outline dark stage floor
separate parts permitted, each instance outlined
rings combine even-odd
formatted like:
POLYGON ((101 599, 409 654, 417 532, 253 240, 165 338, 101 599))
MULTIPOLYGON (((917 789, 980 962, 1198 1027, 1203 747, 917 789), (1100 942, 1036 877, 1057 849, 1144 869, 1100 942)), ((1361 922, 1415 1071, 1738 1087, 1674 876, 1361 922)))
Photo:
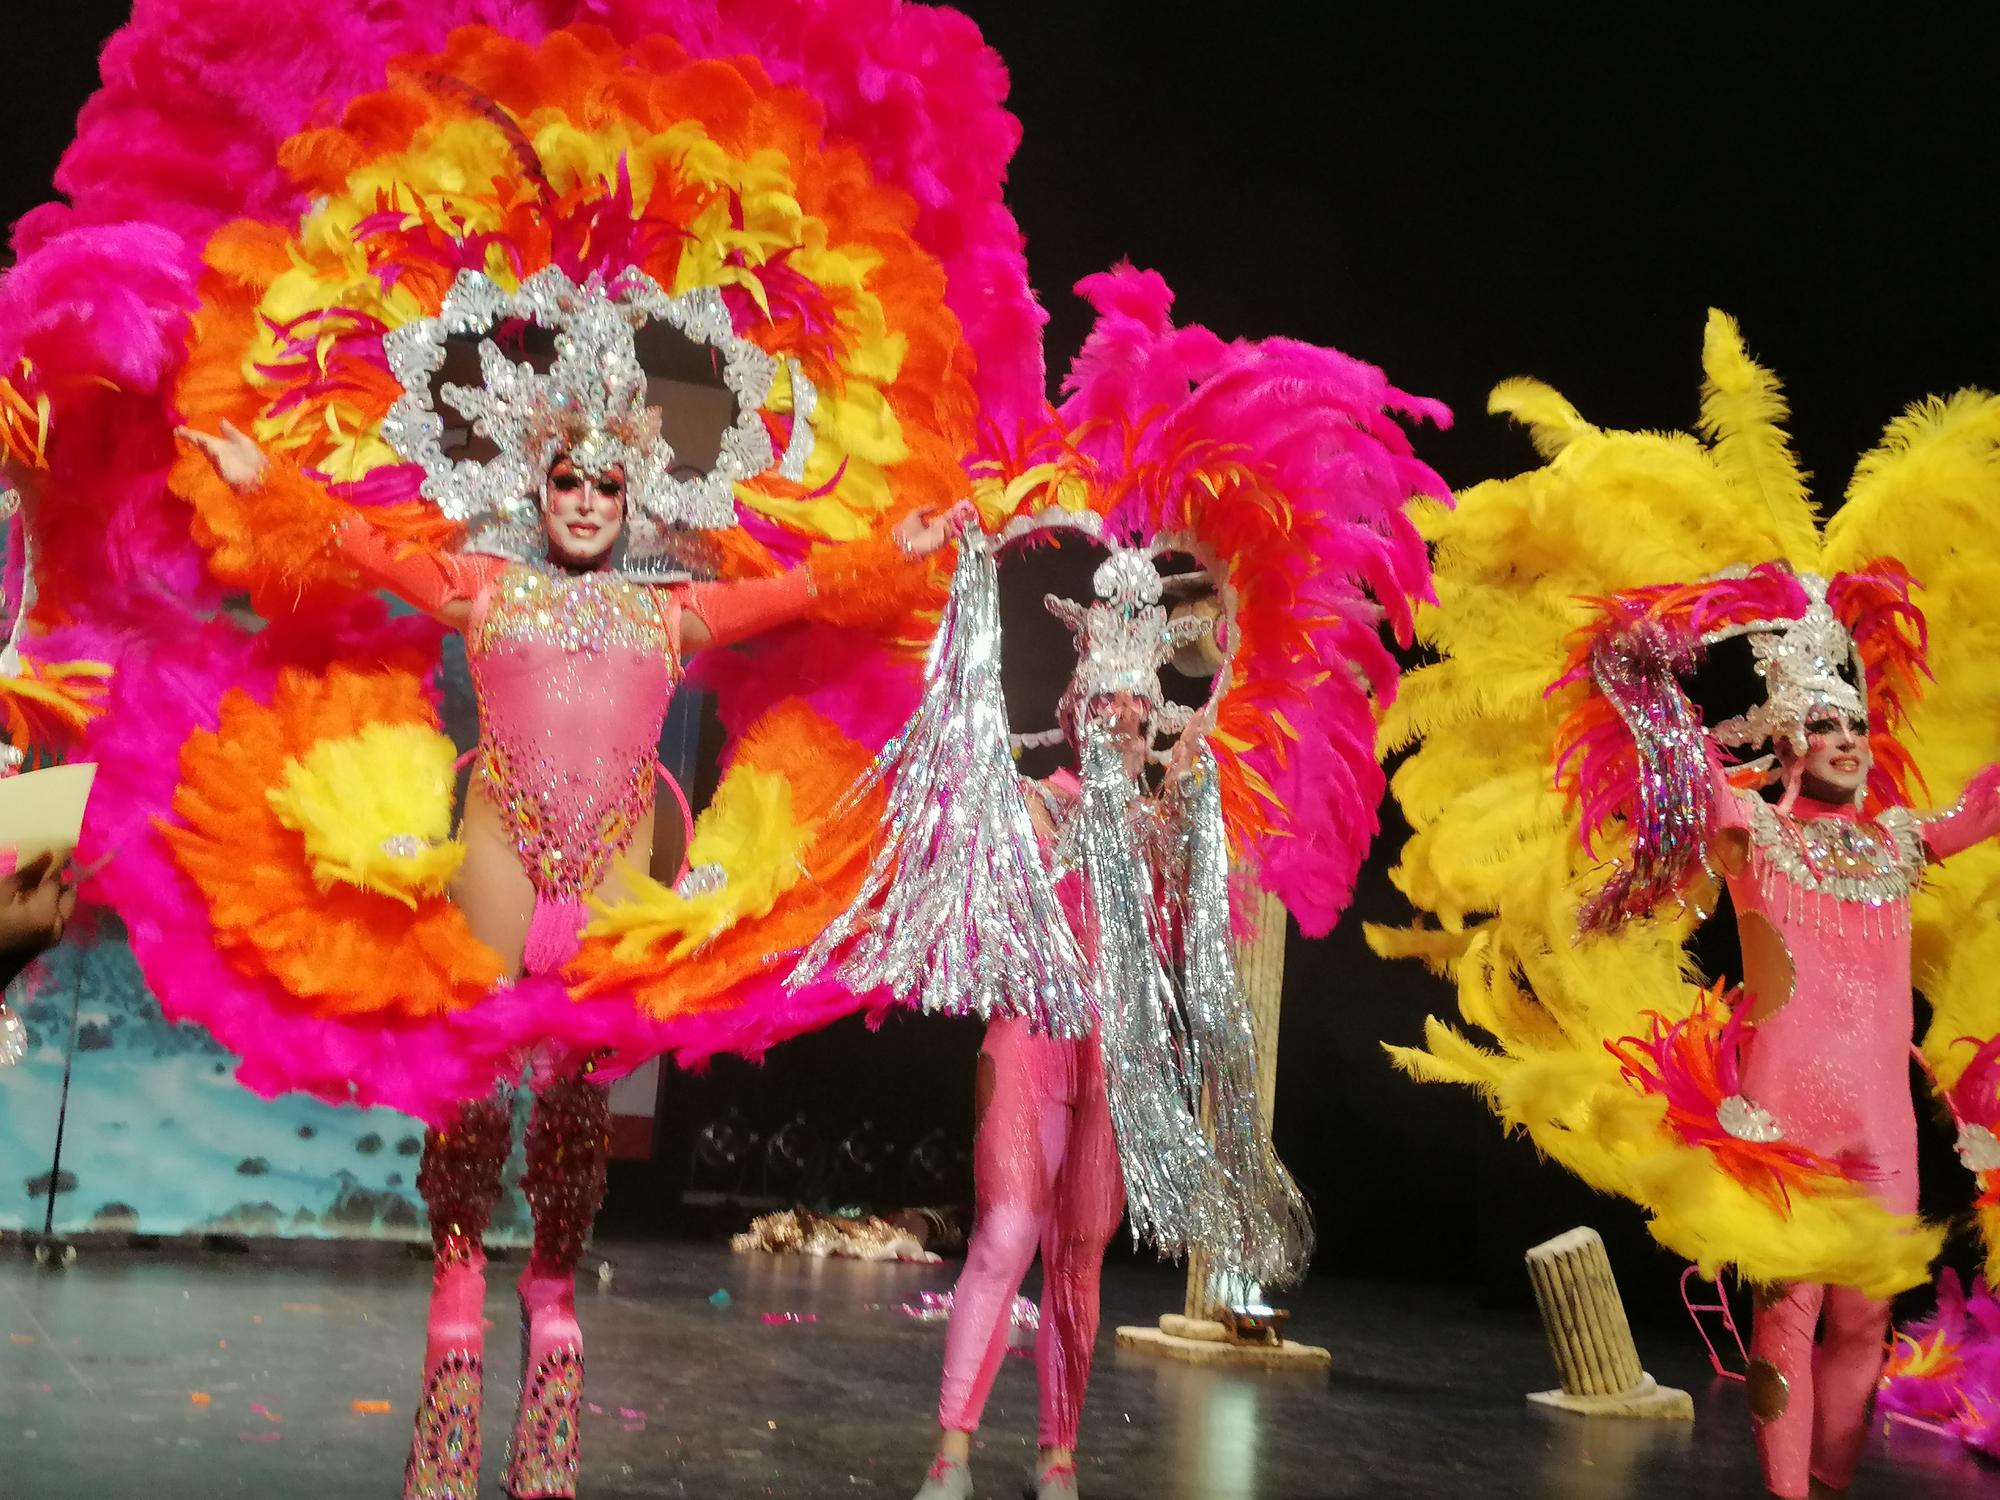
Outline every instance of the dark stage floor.
MULTIPOLYGON (((1112 1269, 1084 1434, 1083 1493, 1092 1500, 1311 1500, 1321 1497, 1519 1497, 1523 1500, 1749 1500, 1760 1493, 1739 1389, 1712 1382, 1690 1331, 1641 1336, 1652 1371, 1697 1393, 1696 1426, 1586 1421, 1526 1409, 1520 1393, 1554 1383, 1537 1328, 1527 1318, 1483 1313, 1451 1294, 1325 1281, 1292 1300, 1296 1331, 1334 1349, 1332 1380, 1205 1373, 1112 1348, 1112 1328, 1178 1304, 1178 1277, 1167 1271, 1112 1269)), ((8 1500, 202 1500, 217 1495, 295 1500, 387 1500, 396 1493, 422 1343, 423 1264, 374 1252, 336 1264, 119 1252, 88 1254, 67 1274, 40 1273, 21 1258, 0 1265, 0 1496, 8 1500), (354 1403, 387 1401, 387 1415, 355 1410, 354 1403)), ((585 1497, 908 1497, 926 1462, 941 1332, 893 1310, 925 1288, 948 1288, 953 1270, 736 1257, 713 1247, 610 1247, 617 1274, 582 1298, 594 1406, 585 1424, 585 1497), (764 1322, 770 1313, 817 1313, 817 1322, 764 1322)), ((2000 1497, 2000 1480, 1943 1440, 1901 1427, 1875 1440, 1856 1496, 2000 1497)), ((975 1466, 984 1498, 1019 1495, 1035 1421, 1032 1363, 1014 1358, 1004 1367, 975 1466)), ((497 1407, 489 1426, 488 1495, 496 1486, 514 1379, 510 1273, 496 1267, 489 1352, 497 1407)))

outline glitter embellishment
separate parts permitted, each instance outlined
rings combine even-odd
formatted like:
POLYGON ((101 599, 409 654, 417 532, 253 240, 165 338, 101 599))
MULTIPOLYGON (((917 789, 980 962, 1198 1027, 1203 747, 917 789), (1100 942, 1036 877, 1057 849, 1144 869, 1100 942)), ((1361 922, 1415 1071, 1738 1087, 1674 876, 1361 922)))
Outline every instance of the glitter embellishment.
MULTIPOLYGON (((1801 755, 1807 750, 1806 724, 1821 712, 1865 716, 1866 696, 1861 660, 1850 633, 1833 612, 1828 599, 1829 582, 1815 574, 1799 574, 1798 579, 1808 598, 1806 613, 1798 619, 1762 620, 1711 632, 1703 637, 1704 646, 1747 634, 1750 640, 1756 671, 1764 680, 1766 700, 1742 716, 1719 723, 1712 732, 1719 743, 1736 747, 1753 746, 1784 739, 1801 755), (1842 674, 1843 668, 1855 675, 1852 683, 1842 674)), ((1730 570, 1739 576, 1748 570, 1730 570)))
POLYGON ((1871 822, 1838 817, 1802 818, 1787 816, 1759 798, 1746 798, 1752 844, 1767 867, 1802 889, 1840 901, 1880 908, 1907 902, 1923 879, 1925 852, 1919 819, 1905 810, 1893 808, 1871 822))
POLYGON ((427 1130, 416 1182, 429 1214, 436 1267, 469 1263, 480 1252, 490 1215, 500 1196, 502 1173, 511 1147, 511 1091, 498 1090, 489 1097, 464 1103, 448 1127, 427 1130))
POLYGON ((1037 1034, 1073 1039, 1088 1035, 1094 1024, 1081 954, 1049 875, 1008 742, 997 570, 990 543, 972 531, 962 538, 951 591, 928 654, 919 708, 848 796, 848 807, 876 784, 887 784, 885 829, 852 903, 829 922, 786 980, 795 989, 828 973, 857 995, 881 988, 932 1013, 1025 1018, 1037 1034))
POLYGON ((624 646, 651 652, 671 653, 673 639, 654 589, 606 572, 569 576, 526 564, 505 568, 477 634, 476 649, 487 650, 500 640, 535 640, 574 653, 624 646))
POLYGON ((1771 1144, 1783 1139, 1783 1130, 1771 1113, 1742 1095, 1730 1095, 1717 1106, 1717 1122, 1726 1133, 1734 1139, 1757 1144, 1771 1144))
POLYGON ((404 391, 380 426, 383 437, 400 456, 424 469, 423 492, 450 518, 467 524, 476 549, 525 560, 542 550, 534 499, 553 459, 565 451, 588 475, 622 467, 631 503, 627 557, 636 566, 674 562, 679 528, 723 529, 735 526, 735 486, 772 470, 795 482, 803 478, 812 447, 817 391, 796 361, 780 359, 738 335, 719 288, 701 286, 673 296, 637 268, 577 283, 551 266, 528 277, 511 293, 477 270, 461 270, 436 317, 416 320, 386 334, 382 345, 391 372, 404 391), (672 446, 660 432, 660 412, 648 399, 648 375, 638 355, 635 333, 648 323, 663 323, 720 356, 722 380, 736 403, 736 418, 722 436, 717 461, 706 474, 677 476, 672 446), (545 373, 509 359, 489 337, 480 339, 481 386, 445 386, 442 397, 501 450, 490 462, 452 458, 443 449, 444 423, 430 392, 452 338, 487 334, 513 320, 533 324, 555 334, 555 361, 545 373), (779 454, 766 421, 766 408, 782 371, 789 385, 790 431, 779 454))
POLYGON ((524 1142, 526 1162, 520 1185, 533 1215, 534 1239, 531 1266, 538 1274, 568 1274, 576 1265, 605 1192, 610 1126, 608 1091, 585 1076, 573 1074, 551 1082, 538 1091, 524 1142))
POLYGON ((482 1396, 482 1360, 467 1351, 453 1350, 443 1356, 429 1381, 417 1415, 414 1439, 406 1468, 402 1500, 476 1500, 480 1473, 481 1447, 479 1425, 482 1396))
POLYGON ((1960 1127, 1955 1148, 1963 1164, 1968 1170, 1978 1174, 2000 1171, 2000 1140, 1989 1127, 1976 1124, 1967 1124, 1960 1127))
POLYGON ((1155 711, 1161 719, 1160 728, 1177 729, 1160 684, 1159 671, 1175 654, 1210 630, 1207 620, 1191 616, 1172 620, 1162 603, 1164 583, 1150 554, 1140 549, 1118 548, 1097 568, 1092 584, 1098 601, 1086 607, 1052 594, 1045 597, 1045 606, 1075 633, 1078 662, 1062 700, 1061 713, 1066 725, 1075 726, 1085 708, 1098 699, 1116 694, 1130 694, 1155 711))
POLYGON ((477 770, 539 895, 567 902, 597 889, 654 805, 657 741, 678 673, 674 634, 656 589, 608 574, 569 576, 520 565, 506 568, 470 641, 469 659, 483 729, 477 770))
POLYGON ((415 859, 427 846, 427 841, 415 835, 401 834, 389 836, 383 839, 380 846, 383 852, 393 858, 402 859, 415 859))
POLYGON ((522 1412, 517 1424, 505 1482, 507 1492, 518 1500, 567 1500, 575 1494, 580 1464, 580 1420, 584 1374, 582 1350, 567 1346, 550 1351, 524 1383, 522 1412))
POLYGON ((726 870, 720 864, 709 863, 690 868, 675 885, 675 892, 683 901, 725 889, 728 883, 726 870))
POLYGON ((0 1066, 12 1066, 22 1061, 27 1054, 28 1042, 26 1026, 18 1016, 0 1001, 0 1066))

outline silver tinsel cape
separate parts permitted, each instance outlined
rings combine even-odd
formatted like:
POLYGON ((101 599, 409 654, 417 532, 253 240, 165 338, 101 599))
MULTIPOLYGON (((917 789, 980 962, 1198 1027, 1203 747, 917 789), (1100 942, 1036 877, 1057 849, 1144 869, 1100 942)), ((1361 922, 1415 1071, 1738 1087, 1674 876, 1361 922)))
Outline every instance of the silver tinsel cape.
POLYGON ((880 987, 931 1012, 1025 1018, 1039 1034, 1062 1038, 1088 1036, 1092 1023, 1080 951, 1055 894, 1012 758, 1000 674, 1001 650, 996 564, 983 535, 962 536, 950 595, 927 661, 920 706, 899 737, 879 757, 855 794, 888 777, 887 828, 857 895, 801 959, 788 981, 796 987, 827 971, 857 993, 880 987))

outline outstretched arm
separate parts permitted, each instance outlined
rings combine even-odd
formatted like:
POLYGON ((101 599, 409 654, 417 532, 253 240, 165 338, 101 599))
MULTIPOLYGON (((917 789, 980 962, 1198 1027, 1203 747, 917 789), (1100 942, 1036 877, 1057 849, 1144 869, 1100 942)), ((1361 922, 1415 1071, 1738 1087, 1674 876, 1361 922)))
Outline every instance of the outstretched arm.
POLYGON ((913 513, 886 540, 852 544, 823 552, 818 559, 769 579, 687 585, 682 590, 681 650, 684 656, 708 646, 727 646, 805 618, 828 618, 838 623, 854 613, 852 596, 864 591, 880 599, 882 613, 893 616, 902 600, 904 580, 920 582, 924 571, 911 565, 936 553, 976 514, 968 502, 961 502, 936 521, 913 513))
POLYGON ((1955 806, 1948 811, 1923 818, 1922 827, 1931 858, 1943 860, 2000 834, 2000 763, 1994 763, 1976 774, 1955 806))
POLYGON ((461 629, 468 623, 473 601, 493 570, 492 561, 400 545, 368 523, 364 516, 331 498, 322 487, 288 461, 270 459, 251 438, 225 422, 219 435, 182 427, 178 434, 207 457, 221 479, 241 495, 256 497, 259 505, 306 530, 321 528, 325 554, 351 567, 367 587, 383 589, 445 623, 461 629))

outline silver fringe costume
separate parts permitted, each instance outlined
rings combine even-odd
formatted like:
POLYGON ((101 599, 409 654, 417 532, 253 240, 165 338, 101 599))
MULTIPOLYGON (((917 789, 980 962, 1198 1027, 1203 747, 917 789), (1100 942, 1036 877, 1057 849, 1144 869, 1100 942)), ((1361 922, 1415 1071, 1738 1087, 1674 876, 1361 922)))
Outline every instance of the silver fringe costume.
POLYGON ((788 982, 796 987, 833 966, 834 977, 857 993, 882 988, 933 1013, 1025 1018, 1040 1035, 1081 1039, 1093 1026, 1081 952, 1056 898, 1012 760, 1000 674, 1001 645, 996 564, 984 537, 972 532, 962 538, 950 594, 928 657, 920 705, 900 736, 886 747, 849 799, 890 778, 886 830, 856 897, 807 951, 788 982))
POLYGON ((1309 1210, 1272 1148, 1257 1095, 1255 1038, 1235 966, 1230 918, 1227 845, 1213 755, 1202 744, 1180 786, 1152 796, 1127 771, 1106 726, 1088 711, 1108 691, 1130 692, 1164 720, 1157 672, 1186 634, 1159 606, 1159 577, 1146 553, 1120 548, 1098 573, 1099 602, 1086 609, 1053 599, 1049 607, 1076 630, 1081 658, 1064 713, 1080 742, 1082 792, 1059 831, 1052 871, 1044 863, 1012 754, 1001 689, 997 568, 985 539, 964 537, 949 603, 928 660, 921 707, 857 789, 890 779, 888 831, 857 896, 800 961, 789 982, 800 985, 827 971, 855 989, 882 987, 933 1012, 1024 1017, 1042 1034, 1076 1038, 1096 1024, 1133 1233, 1169 1258, 1200 1250, 1217 1269, 1254 1283, 1287 1284, 1301 1275, 1314 1243, 1309 1210), (1087 907, 1081 944, 1055 894, 1056 878, 1072 870, 1082 875, 1087 907))

